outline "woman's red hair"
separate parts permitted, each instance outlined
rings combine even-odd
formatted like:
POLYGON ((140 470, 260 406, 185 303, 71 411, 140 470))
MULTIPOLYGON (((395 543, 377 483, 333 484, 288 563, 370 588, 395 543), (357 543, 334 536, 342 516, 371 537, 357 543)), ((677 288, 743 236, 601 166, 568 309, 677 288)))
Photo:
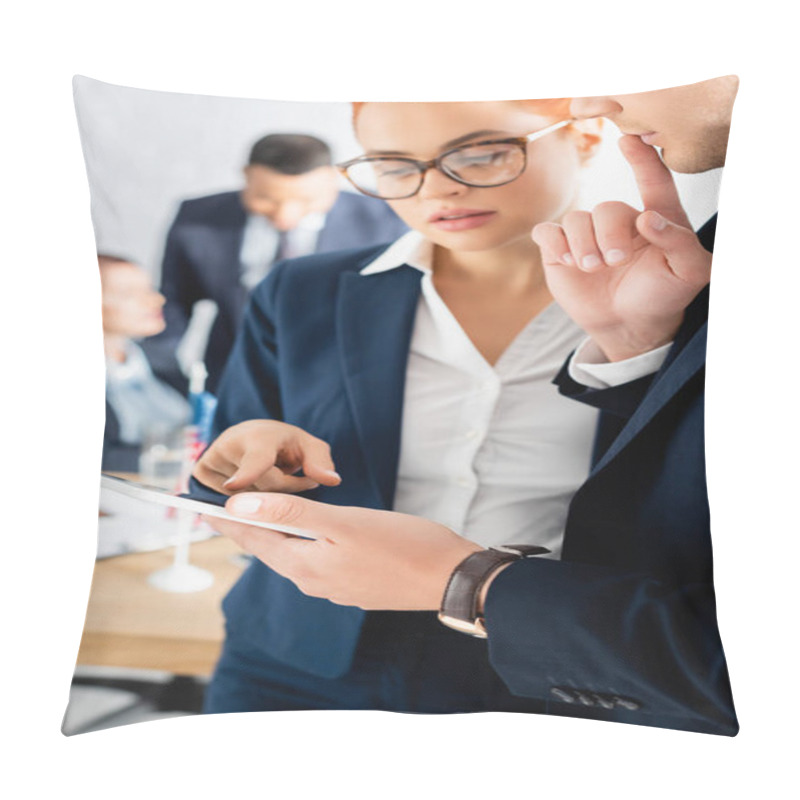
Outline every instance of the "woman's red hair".
MULTIPOLYGON (((557 121, 569 118, 570 114, 570 98, 558 98, 556 99, 528 100, 523 100, 509 101, 519 104, 525 105, 532 113, 536 113, 553 119, 557 121)), ((363 102, 352 102, 352 119, 354 127, 362 107, 367 103, 363 102)))
MULTIPOLYGON (((576 121, 564 129, 573 133, 578 146, 585 158, 591 157, 601 140, 601 132, 604 124, 601 117, 576 121)), ((571 98, 554 98, 556 99, 526 100, 507 101, 524 106, 532 113, 559 121, 571 118, 570 111, 571 98)), ((366 102, 352 102, 352 121, 354 129, 359 115, 366 102)))

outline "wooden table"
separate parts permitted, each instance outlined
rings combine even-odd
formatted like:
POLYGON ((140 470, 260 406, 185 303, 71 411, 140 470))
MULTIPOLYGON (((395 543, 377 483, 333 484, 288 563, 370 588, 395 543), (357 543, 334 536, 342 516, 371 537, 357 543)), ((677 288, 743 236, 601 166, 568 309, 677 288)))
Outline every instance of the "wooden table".
POLYGON ((78 659, 80 665, 127 667, 168 671, 180 675, 209 676, 218 657, 224 632, 220 601, 243 570, 233 557, 243 552, 234 544, 221 536, 191 545, 190 563, 213 572, 215 579, 213 585, 202 591, 182 594, 165 592, 147 583, 148 574, 172 564, 174 552, 173 548, 153 552, 128 554, 96 562, 87 614, 78 659))

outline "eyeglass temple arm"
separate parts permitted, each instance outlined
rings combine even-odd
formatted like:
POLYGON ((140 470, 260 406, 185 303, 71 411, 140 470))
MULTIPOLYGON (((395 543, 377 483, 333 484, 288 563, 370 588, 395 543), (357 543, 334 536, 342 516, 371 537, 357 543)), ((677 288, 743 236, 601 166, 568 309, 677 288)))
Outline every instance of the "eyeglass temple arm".
POLYGON ((578 121, 575 119, 567 119, 553 124, 538 131, 531 133, 525 137, 530 143, 548 134, 575 122, 578 121))

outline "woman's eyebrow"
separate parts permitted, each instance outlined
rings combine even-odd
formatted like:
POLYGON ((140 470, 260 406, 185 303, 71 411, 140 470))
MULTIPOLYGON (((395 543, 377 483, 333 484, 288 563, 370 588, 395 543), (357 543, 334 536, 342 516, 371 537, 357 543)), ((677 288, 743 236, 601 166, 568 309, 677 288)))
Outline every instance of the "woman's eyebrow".
MULTIPOLYGON (((508 137, 510 134, 506 131, 488 129, 484 129, 469 133, 443 143, 441 149, 446 150, 477 138, 488 136, 501 136, 508 137)), ((368 150, 366 154, 370 156, 408 156, 409 152, 394 150, 368 150)))
POLYGON ((488 136, 495 136, 499 135, 507 137, 510 135, 507 131, 485 129, 470 133, 444 143, 443 149, 454 147, 476 138, 488 136))

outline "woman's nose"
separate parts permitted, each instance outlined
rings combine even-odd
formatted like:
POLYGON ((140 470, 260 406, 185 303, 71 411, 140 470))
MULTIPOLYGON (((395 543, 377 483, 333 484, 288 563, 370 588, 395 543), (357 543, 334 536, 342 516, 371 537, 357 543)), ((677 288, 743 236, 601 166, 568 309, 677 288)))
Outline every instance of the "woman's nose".
POLYGON ((608 96, 573 98, 570 104, 570 113, 573 118, 583 119, 601 117, 610 117, 622 110, 622 106, 615 98, 608 96))
POLYGON ((434 167, 428 170, 424 175, 422 185, 419 191, 420 196, 432 198, 432 197, 449 196, 457 194, 462 194, 467 191, 469 187, 449 177, 438 169, 434 167))

